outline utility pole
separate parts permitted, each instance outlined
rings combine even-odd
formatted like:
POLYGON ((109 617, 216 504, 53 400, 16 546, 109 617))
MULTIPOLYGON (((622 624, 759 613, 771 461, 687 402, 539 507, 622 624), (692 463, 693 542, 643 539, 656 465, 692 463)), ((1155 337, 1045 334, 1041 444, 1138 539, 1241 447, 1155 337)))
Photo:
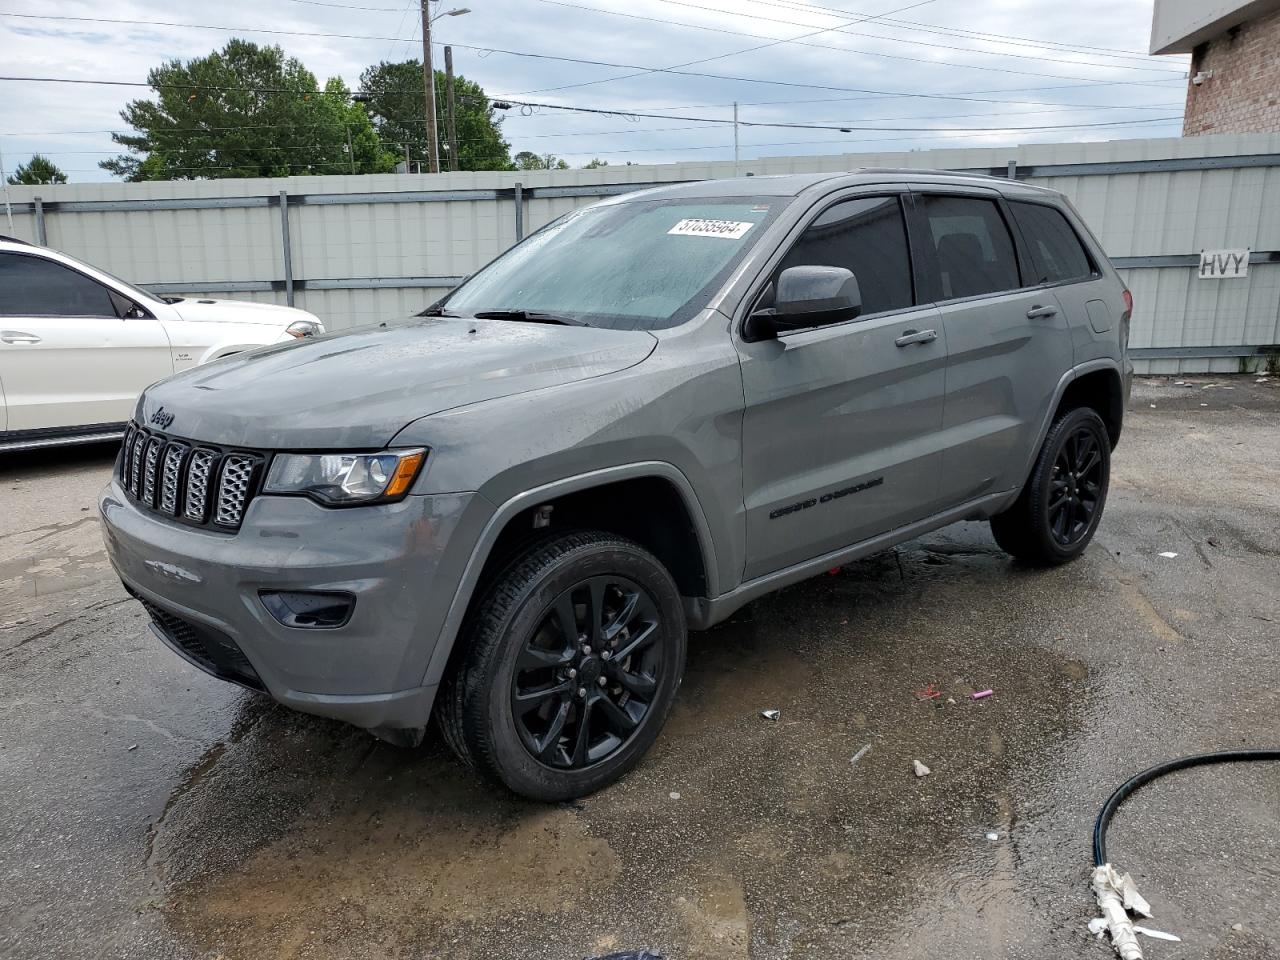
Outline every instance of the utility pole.
POLYGON ((426 127, 428 170, 432 173, 439 173, 439 157, 436 112, 436 101, 430 30, 431 26, 431 17, 429 7, 429 0, 420 0, 422 28, 424 100, 426 127))
POLYGON ((446 107, 447 139, 449 146, 449 171, 458 171, 458 147, 456 125, 455 100, 455 83, 454 79, 452 46, 444 46, 447 92, 446 107))
POLYGON ((8 228, 8 235, 13 237, 14 233, 13 218, 7 179, 4 168, 2 152, 0 152, 0 187, 3 191, 8 228))
POLYGON ((737 102, 733 103, 733 123, 734 145, 734 172, 737 176, 740 157, 739 130, 739 106, 737 102))
POLYGON ((348 150, 350 174, 355 174, 355 162, 351 134, 351 129, 350 124, 345 124, 346 135, 348 150))

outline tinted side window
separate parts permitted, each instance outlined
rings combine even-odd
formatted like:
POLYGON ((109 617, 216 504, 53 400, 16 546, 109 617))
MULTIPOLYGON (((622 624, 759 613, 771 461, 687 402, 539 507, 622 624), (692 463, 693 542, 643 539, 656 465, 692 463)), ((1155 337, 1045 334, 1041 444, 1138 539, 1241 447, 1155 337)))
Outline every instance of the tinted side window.
POLYGON ((930 238, 936 251, 938 276, 934 278, 939 299, 947 300, 1017 289, 1020 285, 1018 266, 1012 238, 995 202, 977 198, 924 195, 920 199, 930 230, 930 238))
POLYGON ((1032 283, 1054 283, 1085 278, 1092 273, 1090 260, 1077 235, 1064 215, 1053 207, 1037 204, 1014 202, 1009 204, 1029 251, 1036 276, 1028 280, 1032 283))
POLYGON ((825 211, 806 229, 779 266, 779 271, 792 266, 835 266, 850 269, 857 278, 863 303, 863 315, 904 308, 913 305, 911 265, 903 216, 898 197, 867 197, 840 202, 825 211))
POLYGON ((93 316, 114 317, 118 316, 105 287, 79 273, 59 264, 24 254, 0 253, 0 316, 93 316))

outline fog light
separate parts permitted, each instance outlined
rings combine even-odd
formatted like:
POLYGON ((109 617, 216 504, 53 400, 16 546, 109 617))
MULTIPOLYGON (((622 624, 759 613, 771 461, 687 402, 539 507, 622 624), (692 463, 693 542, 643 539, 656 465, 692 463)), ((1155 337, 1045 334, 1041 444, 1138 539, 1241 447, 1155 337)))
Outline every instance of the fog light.
POLYGON ((277 621, 286 627, 309 629, 331 629, 344 626, 351 618, 355 604, 355 597, 349 593, 297 591, 260 591, 259 596, 264 606, 277 621))

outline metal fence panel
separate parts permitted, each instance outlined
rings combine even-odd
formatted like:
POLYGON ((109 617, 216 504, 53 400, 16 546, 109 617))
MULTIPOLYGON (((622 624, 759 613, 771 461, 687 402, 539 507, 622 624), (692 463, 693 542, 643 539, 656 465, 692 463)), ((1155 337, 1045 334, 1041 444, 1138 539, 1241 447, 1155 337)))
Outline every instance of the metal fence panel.
MULTIPOLYGON (((770 158, 740 162, 705 162, 576 170, 360 176, 11 187, 16 235, 37 239, 35 200, 39 196, 48 244, 158 291, 286 303, 287 277, 292 279, 294 304, 317 314, 334 330, 415 313, 515 242, 566 212, 606 196, 663 183, 748 174, 833 172, 863 167, 971 170, 1006 176, 1012 162, 1018 177, 1068 194, 1121 269, 1136 298, 1132 346, 1157 350, 1267 346, 1280 343, 1280 263, 1256 255, 1246 279, 1199 280, 1195 266, 1200 250, 1248 247, 1258 255, 1280 251, 1280 134, 949 149, 913 152, 770 158), (517 218, 516 183, 521 185, 523 217, 517 218), (281 191, 287 196, 286 222, 281 220, 281 191), (291 256, 285 263, 285 222, 291 256)), ((1140 371, 1238 370, 1239 357, 1207 356, 1141 360, 1140 371)))

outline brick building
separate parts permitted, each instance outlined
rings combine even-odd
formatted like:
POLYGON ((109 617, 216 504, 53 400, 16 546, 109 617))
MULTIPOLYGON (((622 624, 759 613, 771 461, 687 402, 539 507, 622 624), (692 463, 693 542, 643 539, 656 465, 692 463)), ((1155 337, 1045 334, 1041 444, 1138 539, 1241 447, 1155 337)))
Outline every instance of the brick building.
POLYGON ((1150 51, 1154 54, 1192 54, 1183 130, 1185 136, 1214 133, 1280 132, 1280 0, 1155 0, 1150 51))

